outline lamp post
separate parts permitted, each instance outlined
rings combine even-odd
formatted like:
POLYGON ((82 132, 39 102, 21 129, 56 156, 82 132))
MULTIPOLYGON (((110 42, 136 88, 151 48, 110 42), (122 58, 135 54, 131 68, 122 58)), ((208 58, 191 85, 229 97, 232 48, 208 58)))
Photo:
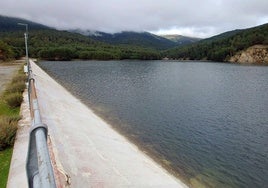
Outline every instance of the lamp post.
POLYGON ((26 62, 27 66, 26 71, 24 67, 24 72, 28 73, 27 74, 27 78, 28 90, 28 96, 29 106, 30 108, 30 85, 29 87, 30 83, 30 79, 31 77, 30 73, 31 73, 29 60, 28 51, 28 42, 27 44, 28 40, 28 24, 22 23, 18 23, 18 25, 25 26, 26 32, 24 34, 25 38, 25 42, 26 56, 26 62))
POLYGON ((26 56, 27 70, 28 75, 28 79, 29 79, 29 75, 30 67, 29 63, 28 48, 28 42, 27 44, 28 38, 28 24, 22 23, 18 23, 18 25, 25 26, 26 30, 26 32, 24 34, 25 38, 25 42, 26 56))

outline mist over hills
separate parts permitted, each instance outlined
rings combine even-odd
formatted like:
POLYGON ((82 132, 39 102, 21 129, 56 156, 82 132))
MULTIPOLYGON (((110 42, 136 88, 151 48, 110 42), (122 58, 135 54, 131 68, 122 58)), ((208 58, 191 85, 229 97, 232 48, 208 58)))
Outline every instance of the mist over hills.
MULTIPOLYGON (((145 48, 150 48, 159 50, 163 50, 175 47, 193 43, 201 39, 182 36, 177 37, 175 41, 172 37, 172 39, 168 37, 155 35, 151 33, 147 32, 139 32, 125 31, 117 33, 107 33, 99 31, 82 30, 78 29, 74 29, 72 30, 68 30, 68 32, 81 34, 90 38, 91 39, 113 45, 128 45, 140 47, 145 48)), ((26 29, 23 27, 18 25, 18 23, 23 23, 28 24, 29 31, 42 30, 56 30, 54 28, 37 23, 27 20, 19 18, 15 18, 4 16, 0 16, 0 32, 7 32, 22 31, 26 29)))
POLYGON ((89 37, 80 34, 67 31, 62 31, 36 23, 22 19, 3 16, 0 16, 0 56, 2 60, 13 58, 18 58, 24 56, 25 52, 24 37, 25 27, 17 25, 20 22, 28 24, 29 30, 29 55, 32 57, 49 60, 60 60, 83 59, 96 59, 100 60, 121 59, 140 59, 144 60, 151 59, 160 59, 161 55, 159 51, 151 48, 132 45, 126 45, 122 46, 118 45, 113 45, 93 39, 89 37))
POLYGON ((191 37, 189 37, 181 35, 175 34, 171 35, 167 34, 168 35, 159 35, 162 37, 177 43, 178 44, 185 45, 197 42, 203 39, 199 38, 191 37))
POLYGON ((15 18, 6 16, 1 16, 0 14, 0 32, 9 32, 16 31, 25 30, 25 27, 17 25, 19 24, 17 23, 23 23, 28 24, 30 30, 36 30, 47 29, 51 29, 53 28, 44 25, 27 20, 19 18, 15 18))
POLYGON ((92 39, 114 45, 129 45, 138 46, 142 47, 155 49, 159 50, 163 50, 179 46, 188 45, 186 44, 191 44, 201 39, 182 36, 176 38, 176 40, 169 38, 164 35, 159 36, 148 32, 139 32, 125 31, 117 33, 112 33, 114 34, 97 31, 91 31, 89 30, 85 31, 77 29, 78 30, 69 30, 72 32, 79 33, 83 35, 87 36, 92 39))
MULTIPOLYGON (((170 58, 178 59, 201 60, 224 61, 229 61, 230 58, 238 53, 240 53, 250 47, 257 45, 268 45, 268 24, 264 24, 259 26, 251 28, 238 30, 229 31, 216 36, 199 41, 199 42, 182 47, 177 47, 166 51, 165 55, 170 58)), ((264 47, 266 50, 268 47, 264 47)))
POLYGON ((160 36, 147 32, 134 32, 128 31, 111 34, 98 31, 82 30, 76 29, 65 31, 58 30, 38 23, 23 19, 4 16, 0 16, 0 59, 18 58, 24 55, 24 37, 25 27, 19 26, 20 22, 28 24, 29 28, 29 50, 30 56, 43 59, 54 60, 89 59, 99 59, 103 60, 116 59, 139 59, 143 60, 154 59, 161 59, 165 57, 173 59, 228 61, 231 57, 254 45, 268 45, 268 23, 257 27, 247 29, 230 31, 205 39, 194 38, 177 35, 164 35, 160 36))

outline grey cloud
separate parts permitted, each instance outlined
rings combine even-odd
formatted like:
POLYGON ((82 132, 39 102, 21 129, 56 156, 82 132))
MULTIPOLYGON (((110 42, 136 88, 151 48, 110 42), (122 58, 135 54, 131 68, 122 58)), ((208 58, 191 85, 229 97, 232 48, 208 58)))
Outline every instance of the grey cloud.
POLYGON ((94 30, 99 30, 107 32, 116 32, 124 30, 143 31, 150 31, 167 30, 176 28, 179 33, 206 37, 230 30, 240 28, 252 27, 268 21, 268 0, 257 0, 253 1, 247 0, 165 0, 158 1, 154 0, 100 0, 96 1, 92 0, 26 0, 24 1, 12 0, 0 2, 0 14, 12 16, 21 17, 61 29, 78 28, 94 30))

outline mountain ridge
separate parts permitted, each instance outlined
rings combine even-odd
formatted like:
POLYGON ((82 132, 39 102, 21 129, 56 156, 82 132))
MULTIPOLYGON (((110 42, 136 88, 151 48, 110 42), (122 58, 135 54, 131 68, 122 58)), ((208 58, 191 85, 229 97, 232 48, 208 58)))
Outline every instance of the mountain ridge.
POLYGON ((152 33, 148 32, 123 31, 116 33, 107 33, 99 31, 83 30, 78 29, 74 30, 69 30, 69 31, 81 34, 87 36, 92 39, 110 44, 115 45, 131 45, 150 48, 158 50, 163 50, 174 47, 189 44, 196 42, 194 38, 182 36, 181 38, 176 41, 168 39, 167 38, 160 35, 156 35, 152 33))
POLYGON ((29 30, 33 30, 48 29, 53 29, 53 28, 48 26, 24 19, 15 17, 12 17, 0 15, 0 32, 9 32, 23 30, 25 31, 25 27, 17 25, 19 24, 17 23, 23 23, 28 24, 29 30))
POLYGON ((117 59, 119 60, 124 59, 131 59, 152 60, 161 58, 160 52, 150 48, 133 46, 134 45, 119 46, 113 45, 95 40, 80 34, 62 30, 59 30, 33 22, 27 20, 4 16, 0 16, 0 44, 1 60, 23 57, 25 53, 24 37, 25 27, 19 26, 17 22, 22 22, 28 24, 29 30, 29 38, 28 42, 29 56, 31 57, 49 60, 61 60, 84 59, 106 60, 117 59))
POLYGON ((164 35, 158 35, 172 41, 173 41, 177 43, 183 44, 187 44, 197 42, 203 39, 201 38, 196 37, 192 37, 176 34, 168 34, 164 35))

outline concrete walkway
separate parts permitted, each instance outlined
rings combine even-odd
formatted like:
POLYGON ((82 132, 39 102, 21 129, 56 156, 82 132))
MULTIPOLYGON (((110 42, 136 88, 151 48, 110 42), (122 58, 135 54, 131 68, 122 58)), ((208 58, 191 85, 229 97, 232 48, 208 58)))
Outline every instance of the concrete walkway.
MULTIPOLYGON (((73 96, 65 89, 51 78, 42 70, 32 62, 32 67, 36 82, 37 94, 43 123, 47 124, 49 129, 50 147, 53 152, 53 158, 56 174, 58 181, 58 187, 109 187, 113 188, 128 187, 186 187, 182 182, 168 173, 150 158, 143 153, 133 144, 117 132, 109 125, 97 116, 86 106, 73 96)), ((11 177, 9 184, 13 181, 11 177)), ((14 147, 14 154, 16 149, 14 147)), ((16 184, 22 187, 20 184, 16 184)))
POLYGON ((27 177, 26 172, 26 162, 28 147, 29 137, 29 133, 31 122, 29 107, 28 102, 28 95, 26 90, 23 95, 24 100, 21 106, 21 110, 20 115, 21 113, 22 119, 18 122, 19 127, 17 131, 15 143, 14 145, 9 174, 7 185, 7 188, 15 188, 19 187, 24 188, 28 187, 27 177))

